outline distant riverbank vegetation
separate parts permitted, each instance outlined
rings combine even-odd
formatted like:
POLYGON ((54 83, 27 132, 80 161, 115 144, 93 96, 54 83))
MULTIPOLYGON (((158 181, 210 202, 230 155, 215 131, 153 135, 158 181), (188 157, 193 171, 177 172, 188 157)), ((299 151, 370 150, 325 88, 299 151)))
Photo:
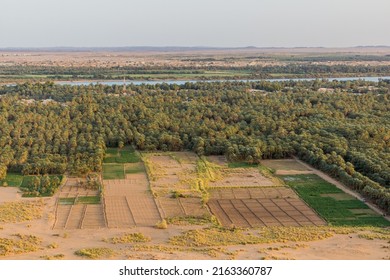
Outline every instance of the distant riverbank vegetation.
POLYGON ((297 63, 294 62, 287 65, 251 66, 240 67, 226 66, 213 66, 185 67, 171 66, 167 69, 162 67, 151 66, 137 67, 126 66, 110 67, 68 67, 46 66, 21 66, 17 65, 11 66, 0 66, 0 82, 40 81, 59 80, 138 80, 211 80, 221 79, 223 80, 252 79, 297 78, 314 78, 325 77, 323 78, 378 76, 390 76, 390 65, 356 65, 336 64, 336 65, 297 63))
POLYGON ((241 82, 187 83, 183 85, 158 84, 154 85, 128 86, 125 90, 120 86, 89 85, 85 86, 62 86, 51 83, 26 83, 14 86, 0 86, 0 180, 6 180, 7 174, 35 175, 37 179, 32 191, 42 190, 43 185, 54 183, 40 176, 48 174, 86 174, 90 172, 101 172, 103 163, 108 147, 123 147, 130 144, 141 151, 169 151, 192 150, 199 155, 224 154, 232 162, 258 163, 261 159, 282 158, 297 156, 324 171, 361 193, 384 209, 390 212, 390 81, 382 81, 378 83, 362 81, 344 82, 315 80, 294 82, 241 82))

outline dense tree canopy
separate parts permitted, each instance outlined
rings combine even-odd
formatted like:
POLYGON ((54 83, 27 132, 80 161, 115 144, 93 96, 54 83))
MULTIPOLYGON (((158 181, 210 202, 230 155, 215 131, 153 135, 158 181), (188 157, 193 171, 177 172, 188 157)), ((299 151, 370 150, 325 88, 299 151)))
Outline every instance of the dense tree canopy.
POLYGON ((28 83, 16 86, 3 86, 0 90, 0 180, 7 171, 19 171, 25 174, 41 175, 50 174, 100 172, 106 147, 131 144, 142 150, 192 150, 199 154, 225 154, 230 160, 256 162, 265 158, 280 158, 296 155, 330 174, 374 200, 385 209, 390 210, 390 102, 389 85, 386 81, 371 83, 362 81, 344 82, 318 80, 306 82, 250 82, 188 83, 182 86, 165 84, 133 86, 127 88, 128 95, 122 96, 122 86, 91 85, 87 86, 60 86, 52 83, 38 84, 28 83))

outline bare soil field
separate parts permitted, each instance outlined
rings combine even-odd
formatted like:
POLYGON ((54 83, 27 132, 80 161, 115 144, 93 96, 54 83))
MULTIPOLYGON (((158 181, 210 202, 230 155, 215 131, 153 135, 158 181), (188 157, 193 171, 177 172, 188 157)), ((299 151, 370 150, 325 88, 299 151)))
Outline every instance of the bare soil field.
MULTIPOLYGON (((243 231, 230 229, 224 230, 208 225, 188 225, 184 226, 168 225, 167 229, 159 229, 149 226, 131 226, 137 223, 129 218, 127 227, 108 227, 98 228, 95 223, 100 215, 100 205, 76 205, 78 215, 68 221, 76 225, 80 224, 80 217, 85 213, 81 229, 75 229, 60 227, 53 229, 54 213, 57 197, 44 199, 42 213, 27 221, 0 223, 0 243, 18 239, 15 234, 35 236, 38 244, 21 249, 16 248, 0 254, 0 259, 16 260, 63 259, 81 260, 87 258, 74 253, 80 249, 101 248, 110 251, 109 255, 96 256, 100 259, 171 259, 175 260, 218 259, 247 259, 251 260, 268 259, 360 259, 371 260, 390 259, 389 234, 382 230, 380 234, 376 229, 334 229, 327 227, 282 227, 250 228, 243 231), (109 241, 131 233, 139 233, 149 238, 143 242, 114 243, 109 241), (207 242, 212 244, 195 246, 191 244, 187 246, 175 242, 178 237, 188 241, 196 237, 198 242, 207 242), (230 236, 228 241, 223 238, 226 233, 230 236)), ((236 219, 244 215, 240 220, 251 224, 270 223, 281 224, 299 220, 303 216, 312 221, 316 217, 305 211, 304 206, 292 194, 288 188, 262 188, 212 189, 210 195, 210 201, 219 201, 229 214, 226 219, 236 219), (273 216, 269 215, 261 221, 255 215, 260 208, 265 215, 267 209, 272 211, 273 216), (289 211, 290 216, 282 212, 289 211), (300 213, 306 214, 292 215, 292 213, 300 213)), ((125 184, 115 180, 108 182, 109 188, 113 195, 105 199, 122 199, 123 205, 127 197, 120 195, 118 188, 126 188, 125 184)), ((128 177, 130 183, 126 186, 130 186, 151 197, 146 185, 142 191, 139 182, 145 182, 145 178, 136 173, 136 177, 128 177)), ((181 203, 185 213, 192 212, 200 205, 194 199, 194 209, 188 208, 182 203, 186 198, 174 198, 175 203, 181 203)), ((62 205, 64 211, 70 211, 71 205, 62 205)), ((117 222, 124 223, 121 217, 117 222)), ((25 200, 17 197, 15 201, 25 200)), ((139 208, 146 207, 140 203, 139 208)), ((15 246, 21 242, 15 241, 15 246)), ((187 198, 190 204, 191 198, 187 198)), ((113 205, 119 205, 116 201, 113 205)), ((301 223, 307 222, 301 219, 301 223)))
POLYGON ((211 191, 211 198, 207 204, 213 214, 216 216, 223 226, 229 227, 233 226, 240 227, 286 226, 316 226, 325 225, 326 223, 290 189, 283 187, 277 187, 273 188, 249 189, 228 189, 228 191, 214 190, 211 191))
POLYGON ((224 176, 220 179, 209 183, 209 188, 224 188, 245 187, 256 187, 275 186, 276 183, 262 175, 257 168, 233 168, 231 169, 226 169, 222 171, 224 176))
POLYGON ((210 190, 210 199, 252 199, 265 198, 269 199, 276 198, 296 198, 297 196, 295 192, 292 189, 284 187, 268 187, 266 188, 241 188, 219 189, 214 189, 210 190))
POLYGON ((106 221, 105 221, 103 205, 101 204, 83 204, 85 203, 77 204, 76 202, 78 197, 96 197, 100 195, 98 190, 87 189, 87 188, 80 186, 81 178, 67 178, 66 183, 62 187, 56 197, 55 216, 53 227, 53 229, 72 229, 95 228, 102 228, 106 226, 106 221))
POLYGON ((209 214, 207 208, 201 203, 200 198, 195 197, 191 198, 192 197, 180 198, 161 197, 157 199, 160 206, 162 213, 163 218, 174 217, 197 216, 203 216, 209 214))
POLYGON ((189 152, 173 152, 162 154, 146 154, 145 156, 149 166, 151 181, 151 189, 156 196, 156 200, 163 218, 191 216, 203 216, 209 214, 207 208, 203 205, 200 194, 195 188, 197 181, 196 163, 199 159, 196 154, 189 152))
POLYGON ((125 179, 121 179, 103 180, 104 188, 104 204, 108 228, 115 228, 141 226, 154 226, 161 218, 157 207, 149 188, 149 183, 146 175, 143 171, 142 173, 131 174, 127 174, 125 179))
POLYGON ((261 163, 263 165, 274 170, 275 170, 275 175, 286 175, 305 174, 309 174, 314 172, 315 171, 311 168, 302 164, 294 159, 281 159, 279 160, 262 160, 261 163))
POLYGON ((22 198, 21 193, 18 187, 0 187, 0 203, 16 201, 22 198))
POLYGON ((250 227, 277 226, 317 226, 326 224, 314 211, 300 200, 298 199, 266 199, 236 199, 210 200, 208 203, 212 213, 216 215, 216 216, 223 226, 250 227))
MULTIPOLYGON (((197 156, 191 153, 174 153, 170 155, 156 155, 159 166, 155 171, 156 179, 168 175, 166 162, 176 166, 176 173, 168 176, 177 177, 177 188, 169 186, 169 190, 186 191, 194 196, 182 196, 178 193, 169 192, 157 198, 158 208, 152 195, 154 180, 149 181, 153 185, 151 191, 146 173, 126 174, 126 179, 104 180, 105 189, 104 204, 66 204, 77 196, 93 196, 97 192, 76 187, 77 179, 68 181, 55 197, 41 199, 17 197, 17 190, 9 188, 0 188, 0 199, 3 193, 9 195, 6 199, 0 200, 2 214, 12 213, 14 205, 7 208, 8 203, 27 203, 36 201, 39 205, 26 212, 26 219, 0 222, 0 249, 0 259, 17 260, 62 259, 82 260, 88 257, 74 254, 81 249, 100 249, 108 254, 94 256, 98 259, 157 259, 189 260, 206 259, 304 259, 341 259, 352 260, 356 259, 371 260, 390 259, 390 233, 389 229, 369 228, 352 228, 321 226, 325 224, 291 189, 283 187, 219 188, 210 188, 208 206, 227 229, 211 224, 168 225, 167 229, 158 229, 153 226, 161 219, 158 209, 163 217, 173 216, 177 217, 200 216, 209 211, 202 207, 199 194, 190 187, 196 177, 196 166, 197 156), (139 234, 146 237, 144 241, 137 242, 122 237, 130 234, 139 234), (119 243, 113 242, 114 239, 125 240, 119 243), (58 198, 62 198, 62 204, 58 203, 58 198), (26 242, 28 236, 33 242, 26 242)), ((337 194, 339 199, 343 199, 342 194, 337 194)), ((228 168, 233 171, 238 168, 228 168)))
POLYGON ((106 226, 106 223, 104 217, 103 207, 101 204, 95 205, 81 204, 76 205, 58 205, 56 212, 56 219, 53 229, 69 229, 98 228, 102 228, 106 226))
POLYGON ((66 183, 62 187, 58 195, 61 198, 73 197, 80 196, 94 196, 99 195, 99 191, 97 190, 88 189, 84 187, 80 187, 79 181, 80 182, 84 180, 80 178, 75 178, 69 177, 66 179, 66 183))

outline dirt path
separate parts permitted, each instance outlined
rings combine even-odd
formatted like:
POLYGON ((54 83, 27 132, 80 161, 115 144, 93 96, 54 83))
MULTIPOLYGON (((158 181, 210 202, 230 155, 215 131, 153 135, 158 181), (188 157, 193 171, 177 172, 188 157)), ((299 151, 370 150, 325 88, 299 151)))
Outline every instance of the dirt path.
MULTIPOLYGON (((318 170, 306 163, 300 160, 296 157, 294 157, 297 161, 308 168, 314 170, 310 173, 314 174, 318 175, 318 176, 332 184, 333 184, 340 189, 358 199, 365 202, 370 208, 376 212, 381 215, 385 214, 382 210, 372 203, 368 202, 366 202, 364 197, 360 194, 352 190, 323 172, 318 170)), ((387 220, 390 221, 390 217, 386 216, 383 217, 387 220)))

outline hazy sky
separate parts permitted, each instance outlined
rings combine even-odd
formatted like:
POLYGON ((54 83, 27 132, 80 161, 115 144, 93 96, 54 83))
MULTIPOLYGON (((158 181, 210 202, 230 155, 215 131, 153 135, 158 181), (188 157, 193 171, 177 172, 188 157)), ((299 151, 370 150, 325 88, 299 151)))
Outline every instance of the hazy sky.
POLYGON ((0 0, 0 47, 99 46, 207 46, 230 47, 248 46, 269 47, 319 46, 334 47, 365 45, 390 45, 390 0, 0 0))

